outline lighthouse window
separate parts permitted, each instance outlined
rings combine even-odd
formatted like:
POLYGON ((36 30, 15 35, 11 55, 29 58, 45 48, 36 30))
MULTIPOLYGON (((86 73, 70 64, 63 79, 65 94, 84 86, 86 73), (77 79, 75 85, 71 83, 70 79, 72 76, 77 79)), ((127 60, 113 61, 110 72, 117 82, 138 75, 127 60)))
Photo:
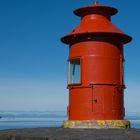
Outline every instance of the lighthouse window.
POLYGON ((81 73, 80 70, 81 72, 80 68, 81 70, 80 65, 80 60, 78 57, 77 59, 73 59, 69 61, 69 69, 68 67, 69 71, 68 74, 69 72, 68 76, 69 74, 68 79, 68 83, 71 84, 75 84, 80 83, 80 77, 81 73))

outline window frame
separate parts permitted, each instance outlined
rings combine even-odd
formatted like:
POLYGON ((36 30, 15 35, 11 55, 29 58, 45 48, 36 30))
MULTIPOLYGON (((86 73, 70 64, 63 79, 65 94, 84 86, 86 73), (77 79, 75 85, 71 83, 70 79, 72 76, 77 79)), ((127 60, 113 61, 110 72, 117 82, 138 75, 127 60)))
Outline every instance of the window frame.
POLYGON ((81 57, 75 57, 68 59, 68 82, 67 80, 68 86, 71 85, 81 85, 82 77, 82 62, 81 57), (80 76, 79 74, 80 78, 78 83, 71 83, 70 74, 70 64, 72 63, 69 63, 73 60, 76 60, 77 58, 80 62, 80 76))

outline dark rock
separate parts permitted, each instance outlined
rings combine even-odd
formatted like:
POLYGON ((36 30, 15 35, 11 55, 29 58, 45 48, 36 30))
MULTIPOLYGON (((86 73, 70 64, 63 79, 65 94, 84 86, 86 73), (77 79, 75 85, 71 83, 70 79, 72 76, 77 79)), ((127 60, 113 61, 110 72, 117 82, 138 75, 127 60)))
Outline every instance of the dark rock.
POLYGON ((79 129, 53 128, 35 128, 33 129, 22 129, 6 130, 0 131, 0 140, 140 140, 140 129, 79 129))

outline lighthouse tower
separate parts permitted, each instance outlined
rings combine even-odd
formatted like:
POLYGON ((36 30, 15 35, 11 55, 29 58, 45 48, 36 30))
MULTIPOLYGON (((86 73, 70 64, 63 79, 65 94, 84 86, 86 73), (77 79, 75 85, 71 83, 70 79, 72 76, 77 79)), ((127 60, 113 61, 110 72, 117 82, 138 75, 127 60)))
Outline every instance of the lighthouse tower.
POLYGON ((125 88, 123 76, 123 66, 124 60, 123 49, 124 45, 132 40, 130 36, 126 35, 111 22, 111 16, 116 14, 118 12, 115 8, 95 2, 92 4, 75 10, 74 14, 81 17, 81 21, 79 25, 75 27, 72 31, 65 36, 61 38, 62 42, 69 45, 68 70, 68 79, 69 99, 69 103, 67 109, 68 116, 68 120, 64 121, 64 127, 73 128, 125 128, 130 127, 130 123, 128 120, 124 120, 125 111, 124 104, 124 88, 125 88))

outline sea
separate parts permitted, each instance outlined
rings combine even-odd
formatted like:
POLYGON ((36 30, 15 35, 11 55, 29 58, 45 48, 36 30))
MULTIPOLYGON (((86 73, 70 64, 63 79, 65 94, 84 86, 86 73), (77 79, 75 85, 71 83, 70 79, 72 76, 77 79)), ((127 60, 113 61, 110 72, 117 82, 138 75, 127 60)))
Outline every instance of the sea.
MULTIPOLYGON (((0 130, 14 129, 23 128, 39 128, 56 127, 61 127, 63 123, 63 121, 67 119, 67 116, 65 111, 0 111, 0 130)), ((130 113, 125 113, 127 114, 125 118, 131 121, 131 127, 134 128, 140 128, 140 114, 139 114, 136 112, 128 112, 130 113)))

